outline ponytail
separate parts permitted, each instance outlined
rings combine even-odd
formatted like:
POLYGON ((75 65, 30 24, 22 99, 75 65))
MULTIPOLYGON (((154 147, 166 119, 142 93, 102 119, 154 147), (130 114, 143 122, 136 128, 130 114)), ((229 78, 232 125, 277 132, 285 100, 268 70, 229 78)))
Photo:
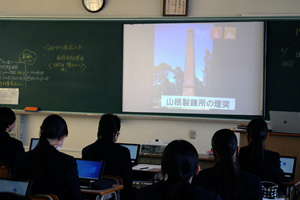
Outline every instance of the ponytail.
POLYGON ((181 177, 179 177, 174 180, 172 185, 166 193, 162 198, 162 200, 174 200, 178 199, 179 200, 186 199, 193 200, 197 200, 198 197, 196 193, 188 187, 186 186, 189 184, 188 181, 181 177))
POLYGON ((240 175, 240 170, 237 164, 232 158, 233 154, 232 153, 229 149, 224 151, 222 155, 218 161, 216 165, 215 183, 215 191, 225 200, 233 200, 238 198, 242 193, 242 187, 240 175))
POLYGON ((231 130, 227 129, 218 130, 214 135, 212 139, 212 145, 215 156, 217 158, 216 171, 214 179, 215 183, 215 187, 214 191, 220 195, 223 200, 233 200, 238 199, 242 196, 243 190, 241 182, 240 171, 237 160, 237 155, 235 155, 237 152, 237 139, 235 135, 231 130))
POLYGON ((37 145, 34 150, 35 156, 33 171, 34 178, 38 180, 43 179, 44 173, 44 167, 48 158, 48 150, 50 146, 50 144, 48 140, 47 139, 45 134, 41 134, 39 141, 37 145))
POLYGON ((250 148, 249 163, 247 170, 248 171, 260 177, 262 176, 262 174, 264 167, 264 149, 265 151, 264 144, 265 140, 268 134, 268 130, 267 125, 265 121, 261 119, 254 119, 248 124, 247 129, 248 135, 252 140, 250 144, 250 148))

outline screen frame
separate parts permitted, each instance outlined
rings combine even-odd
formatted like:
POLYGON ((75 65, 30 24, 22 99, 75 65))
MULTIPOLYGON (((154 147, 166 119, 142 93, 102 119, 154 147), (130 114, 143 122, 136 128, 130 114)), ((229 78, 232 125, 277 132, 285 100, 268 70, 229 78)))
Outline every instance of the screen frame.
POLYGON ((232 20, 228 19, 221 20, 217 20, 211 19, 213 20, 181 20, 167 21, 160 22, 156 20, 152 20, 140 22, 128 23, 123 24, 123 40, 124 38, 124 29, 125 25, 132 24, 132 25, 137 24, 165 24, 188 23, 219 23, 242 22, 259 22, 263 23, 263 45, 262 49, 263 53, 262 66, 262 72, 261 99, 261 114, 257 115, 249 114, 250 115, 244 114, 218 114, 212 113, 214 114, 204 113, 177 113, 165 112, 155 111, 151 112, 145 111, 130 111, 124 110, 124 40, 123 43, 123 72, 122 103, 122 114, 138 115, 151 116, 155 116, 178 117, 184 117, 182 118, 188 117, 195 118, 193 117, 202 118, 210 118, 215 119, 213 118, 238 119, 251 119, 255 117, 267 117, 266 98, 266 78, 267 72, 266 74, 267 60, 267 20, 261 19, 236 19, 232 20))

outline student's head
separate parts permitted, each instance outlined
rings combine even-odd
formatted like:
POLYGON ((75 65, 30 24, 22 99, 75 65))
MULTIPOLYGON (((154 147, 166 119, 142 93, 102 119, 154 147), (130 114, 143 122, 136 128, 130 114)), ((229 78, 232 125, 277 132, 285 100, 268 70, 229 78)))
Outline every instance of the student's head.
POLYGON ((120 119, 118 116, 111 114, 104 114, 101 118, 99 122, 98 131, 98 138, 105 138, 113 140, 115 142, 117 139, 120 133, 119 133, 121 125, 120 119))
POLYGON ((219 130, 213 135, 211 143, 213 151, 214 154, 217 159, 217 160, 224 156, 229 157, 233 157, 233 160, 237 150, 237 140, 236 136, 233 131, 232 131, 228 129, 222 129, 220 130, 219 130))
POLYGON ((268 134, 268 127, 266 123, 263 119, 254 119, 250 121, 247 127, 248 139, 249 142, 251 140, 256 141, 263 141, 267 138, 268 134))
POLYGON ((0 110, 0 129, 1 131, 5 131, 9 132, 13 130, 15 128, 15 124, 16 118, 15 113, 9 108, 5 107, 1 107, 0 110))
POLYGON ((166 174, 167 174, 169 178, 174 179, 180 178, 189 181, 191 177, 198 173, 199 172, 198 163, 198 155, 197 151, 194 146, 190 143, 184 140, 175 140, 168 144, 163 153, 162 158, 162 171, 166 174))
POLYGON ((64 119, 58 115, 52 114, 54 115, 49 115, 49 116, 45 118, 40 128, 40 141, 43 139, 47 139, 50 144, 54 144, 55 147, 61 147, 63 143, 65 138, 68 134, 68 130, 67 125, 64 119))
POLYGON ((162 158, 162 165, 161 163, 163 173, 168 175, 168 180, 173 182, 172 186, 166 190, 166 192, 161 199, 168 200, 187 199, 191 200, 198 199, 197 194, 188 187, 187 188, 187 184, 191 182, 191 178, 199 172, 200 168, 198 164, 198 154, 194 146, 190 143, 184 140, 175 140, 168 144, 163 153, 162 158))

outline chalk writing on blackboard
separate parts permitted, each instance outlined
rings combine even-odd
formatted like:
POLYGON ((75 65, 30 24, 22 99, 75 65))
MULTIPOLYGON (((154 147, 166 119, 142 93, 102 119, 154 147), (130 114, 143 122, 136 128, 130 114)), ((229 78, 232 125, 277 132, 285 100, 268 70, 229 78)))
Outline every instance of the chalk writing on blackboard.
MULTIPOLYGON (((85 59, 83 55, 77 53, 74 55, 67 55, 60 52, 67 52, 65 51, 72 52, 72 54, 75 50, 77 52, 83 49, 81 45, 68 44, 58 45, 53 45, 47 44, 47 45, 43 47, 43 49, 49 52, 59 52, 59 54, 54 58, 56 62, 52 62, 48 64, 48 66, 51 70, 58 69, 62 72, 67 72, 67 70, 72 69, 80 69, 83 73, 87 67, 84 63, 85 59)), ((43 56, 45 58, 47 54, 43 56)))
POLYGON ((82 46, 80 45, 67 44, 61 45, 51 45, 48 44, 42 48, 45 49, 47 51, 66 51, 77 50, 81 50, 82 48, 82 46))
MULTIPOLYGON (((287 67, 290 68, 294 66, 294 61, 292 60, 284 60, 283 62, 282 60, 282 65, 283 67, 287 67)), ((281 50, 281 57, 284 57, 287 53, 289 49, 289 47, 282 47, 281 50)), ((300 53, 300 52, 296 52, 296 56, 295 56, 297 59, 297 53, 300 53)))
POLYGON ((283 61, 282 64, 283 67, 293 67, 294 65, 294 61, 292 60, 288 60, 290 61, 283 61))
POLYGON ((4 58, 0 58, 0 86, 3 87, 3 86, 10 87, 23 87, 27 88, 27 82, 32 81, 49 81, 50 77, 45 75, 45 72, 43 71, 26 70, 26 66, 28 62, 33 63, 28 58, 31 56, 27 53, 29 52, 33 55, 34 55, 32 51, 28 50, 25 50, 20 54, 19 59, 24 59, 23 61, 27 60, 25 61, 27 62, 15 62, 12 60, 7 60, 4 58))
POLYGON ((24 50, 19 56, 19 62, 24 62, 28 64, 29 65, 34 65, 36 60, 37 60, 37 54, 35 52, 31 51, 28 49, 24 50))
POLYGON ((285 54, 288 50, 289 48, 289 47, 285 48, 281 48, 282 56, 283 58, 285 54))
POLYGON ((296 28, 296 36, 300 35, 300 28, 296 28))

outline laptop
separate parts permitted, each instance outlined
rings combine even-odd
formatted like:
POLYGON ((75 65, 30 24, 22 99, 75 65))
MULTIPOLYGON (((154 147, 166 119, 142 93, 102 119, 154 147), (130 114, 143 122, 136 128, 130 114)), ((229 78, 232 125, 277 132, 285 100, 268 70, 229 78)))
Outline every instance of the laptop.
POLYGON ((277 111, 270 111, 270 117, 272 132, 291 133, 295 133, 300 134, 300 112, 295 112, 277 111))
POLYGON ((102 179, 103 173, 105 166, 105 161, 101 160, 102 161, 94 161, 88 160, 76 159, 77 166, 79 179, 80 181, 81 188, 90 188, 90 184, 95 181, 100 180, 102 179))
POLYGON ((280 163, 281 169, 282 169, 284 173, 284 177, 283 182, 289 182, 295 179, 296 168, 297 162, 297 157, 283 156, 280 157, 281 165, 280 163))
POLYGON ((31 180, 26 180, 10 178, 6 178, 0 177, 0 193, 2 192, 6 192, 15 193, 19 195, 25 196, 29 198, 30 192, 31 192, 32 182, 31 180))
POLYGON ((140 148, 140 144, 136 144, 122 143, 117 143, 120 145, 125 147, 129 149, 131 160, 132 167, 138 165, 139 160, 140 148))
POLYGON ((29 149, 29 150, 33 150, 36 146, 38 144, 39 138, 31 138, 29 149))

